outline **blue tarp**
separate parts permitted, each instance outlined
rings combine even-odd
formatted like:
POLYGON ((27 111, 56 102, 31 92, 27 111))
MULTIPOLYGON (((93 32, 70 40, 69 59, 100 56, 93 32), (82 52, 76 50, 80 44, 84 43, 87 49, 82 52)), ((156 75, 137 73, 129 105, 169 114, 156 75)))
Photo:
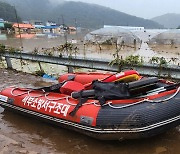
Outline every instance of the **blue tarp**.
POLYGON ((40 28, 38 29, 45 28, 45 26, 43 25, 32 25, 36 28, 40 28))
POLYGON ((59 27, 60 26, 45 26, 44 29, 55 29, 59 27))

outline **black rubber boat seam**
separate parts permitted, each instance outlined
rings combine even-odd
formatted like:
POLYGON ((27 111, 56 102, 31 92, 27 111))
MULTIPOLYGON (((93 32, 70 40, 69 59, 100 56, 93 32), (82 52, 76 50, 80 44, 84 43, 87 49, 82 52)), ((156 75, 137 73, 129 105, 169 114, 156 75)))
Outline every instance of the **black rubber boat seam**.
POLYGON ((114 128, 110 129, 102 129, 94 127, 90 127, 83 125, 79 124, 64 120, 56 118, 46 115, 40 113, 25 109, 20 107, 5 103, 2 103, 3 106, 13 109, 15 109, 27 114, 27 113, 41 118, 53 121, 57 123, 66 124, 64 125, 72 126, 76 128, 88 131, 95 133, 113 133, 138 133, 147 131, 163 126, 179 120, 180 120, 180 115, 172 118, 170 119, 165 120, 148 126, 139 128, 123 129, 114 128))

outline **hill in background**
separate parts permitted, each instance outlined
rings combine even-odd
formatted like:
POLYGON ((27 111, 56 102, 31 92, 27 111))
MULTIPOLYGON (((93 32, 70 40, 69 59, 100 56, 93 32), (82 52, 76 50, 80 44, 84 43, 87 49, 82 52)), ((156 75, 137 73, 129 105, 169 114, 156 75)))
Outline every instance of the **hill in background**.
POLYGON ((40 20, 44 22, 50 20, 50 21, 54 21, 60 24, 62 24, 64 18, 64 23, 68 25, 84 27, 89 28, 98 28, 103 26, 104 25, 109 25, 130 26, 142 26, 146 28, 163 28, 163 26, 153 21, 126 14, 109 8, 93 4, 91 4, 80 2, 65 1, 61 0, 57 3, 47 0, 0 0, 0 1, 4 1, 7 2, 16 7, 18 14, 22 19, 23 20, 40 20))
POLYGON ((53 20, 57 20, 57 17, 62 17, 59 15, 63 15, 66 23, 69 24, 73 24, 75 19, 76 18, 78 26, 91 27, 91 28, 96 27, 101 27, 104 25, 112 25, 131 26, 142 26, 146 28, 162 28, 164 27, 160 25, 155 22, 134 16, 129 15, 112 9, 105 7, 93 4, 89 4, 80 2, 64 2, 53 9, 50 16, 51 16, 53 20))
POLYGON ((164 15, 156 17, 155 17, 150 20, 152 20, 162 25, 164 25, 164 27, 169 28, 176 28, 180 26, 180 14, 169 13, 164 15))
MULTIPOLYGON (((0 2, 0 18, 2 18, 7 21, 16 22, 17 20, 15 10, 15 8, 9 4, 8 3, 0 2)), ((18 21, 22 21, 21 20, 18 16, 18 21)))
POLYGON ((50 4, 49 0, 0 0, 1 1, 3 1, 10 4, 10 5, 15 6, 16 9, 19 16, 20 16, 22 20, 40 20, 45 21, 47 18, 47 16, 52 9, 53 8, 51 2, 50 4))

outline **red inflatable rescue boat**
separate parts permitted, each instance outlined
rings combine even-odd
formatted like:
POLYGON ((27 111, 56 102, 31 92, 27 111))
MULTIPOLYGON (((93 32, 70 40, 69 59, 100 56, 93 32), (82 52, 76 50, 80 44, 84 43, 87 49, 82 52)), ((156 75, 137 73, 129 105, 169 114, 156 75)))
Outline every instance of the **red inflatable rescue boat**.
POLYGON ((60 83, 49 87, 44 87, 37 89, 30 89, 13 87, 5 89, 0 92, 0 105, 4 108, 49 122, 61 127, 67 128, 92 137, 103 140, 111 140, 130 139, 150 137, 164 132, 179 125, 180 123, 180 87, 180 83, 173 83, 158 79, 154 77, 150 78, 140 78, 138 73, 135 73, 136 78, 131 74, 121 77, 117 76, 113 74, 97 76, 93 74, 90 78, 87 74, 73 74, 75 77, 74 81, 67 81, 69 73, 59 79, 60 83), (87 90, 83 85, 93 81, 92 88, 87 90), (122 81, 120 82, 111 82, 105 79, 112 79, 113 76, 113 81, 122 81), (69 84, 69 86, 64 89, 62 87, 69 84), (129 81, 130 77, 133 81, 129 81), (73 86, 74 83, 78 86, 73 86), (95 80, 97 79, 102 80, 102 81, 95 80))
POLYGON ((117 81, 128 82, 138 80, 140 77, 138 72, 134 70, 129 70, 127 71, 126 71, 114 74, 112 73, 99 73, 95 72, 83 73, 70 73, 64 74, 59 77, 58 81, 61 82, 69 80, 69 79, 83 84, 83 85, 88 84, 95 80, 100 80, 104 82, 113 82, 117 81))

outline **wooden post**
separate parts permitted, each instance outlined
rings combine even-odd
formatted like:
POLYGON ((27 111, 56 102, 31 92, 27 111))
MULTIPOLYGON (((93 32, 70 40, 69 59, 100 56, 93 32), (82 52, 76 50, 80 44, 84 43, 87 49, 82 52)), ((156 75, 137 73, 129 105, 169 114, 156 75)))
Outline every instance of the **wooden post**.
POLYGON ((73 73, 73 67, 69 66, 68 67, 68 73, 73 73))
POLYGON ((5 57, 5 59, 7 66, 8 69, 13 69, 12 66, 11 59, 9 57, 5 57))

